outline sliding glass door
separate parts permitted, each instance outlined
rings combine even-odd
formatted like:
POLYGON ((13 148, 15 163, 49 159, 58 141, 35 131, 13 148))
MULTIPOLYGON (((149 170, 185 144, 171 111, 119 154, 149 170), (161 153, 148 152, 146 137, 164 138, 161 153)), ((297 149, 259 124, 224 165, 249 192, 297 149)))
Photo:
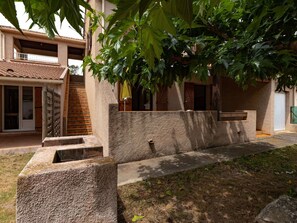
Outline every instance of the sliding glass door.
POLYGON ((34 130, 34 118, 33 93, 33 87, 22 87, 22 127, 23 130, 34 130))
POLYGON ((27 86, 4 86, 4 130, 35 130, 34 107, 34 88, 27 86))

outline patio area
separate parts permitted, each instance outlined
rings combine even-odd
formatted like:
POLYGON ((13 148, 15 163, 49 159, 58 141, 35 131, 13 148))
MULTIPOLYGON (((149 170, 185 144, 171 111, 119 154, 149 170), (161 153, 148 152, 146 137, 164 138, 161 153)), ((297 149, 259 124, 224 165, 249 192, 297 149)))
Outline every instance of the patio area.
POLYGON ((42 139, 42 137, 40 133, 30 132, 22 132, 18 133, 0 133, 0 154, 24 153, 29 152, 35 152, 38 147, 41 147, 42 139))

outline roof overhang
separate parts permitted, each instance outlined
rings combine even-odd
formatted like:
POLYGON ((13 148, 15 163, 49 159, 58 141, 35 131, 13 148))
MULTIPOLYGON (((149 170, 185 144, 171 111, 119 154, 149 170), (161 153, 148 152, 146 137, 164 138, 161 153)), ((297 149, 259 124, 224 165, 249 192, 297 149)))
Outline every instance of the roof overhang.
POLYGON ((58 80, 54 80, 38 79, 27 78, 11 77, 0 77, 0 81, 13 82, 17 82, 21 84, 22 83, 39 83, 56 84, 63 84, 64 82, 64 80, 62 79, 58 80))

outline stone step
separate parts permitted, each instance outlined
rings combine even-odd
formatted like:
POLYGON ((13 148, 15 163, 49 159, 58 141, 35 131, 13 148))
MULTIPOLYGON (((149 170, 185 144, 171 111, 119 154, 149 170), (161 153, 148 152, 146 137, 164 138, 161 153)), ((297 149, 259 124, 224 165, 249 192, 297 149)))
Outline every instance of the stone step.
POLYGON ((68 125, 67 130, 91 130, 92 128, 91 124, 87 125, 68 125))
POLYGON ((68 112, 67 135, 85 135, 92 134, 92 129, 89 111, 87 98, 84 83, 72 82, 71 81, 69 88, 69 103, 68 112))
POLYGON ((71 132, 67 133, 68 136, 72 136, 87 135, 92 135, 92 132, 71 132))
POLYGON ((80 126, 92 127, 92 126, 91 122, 68 122, 68 128, 75 127, 82 127, 80 126))

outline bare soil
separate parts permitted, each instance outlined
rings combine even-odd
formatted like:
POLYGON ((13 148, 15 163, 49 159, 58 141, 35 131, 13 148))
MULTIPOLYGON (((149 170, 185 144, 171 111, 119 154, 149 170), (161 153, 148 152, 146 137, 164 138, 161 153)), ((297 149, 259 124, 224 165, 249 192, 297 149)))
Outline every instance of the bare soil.
POLYGON ((293 146, 266 153, 241 158, 233 161, 220 163, 189 171, 156 179, 152 179, 137 183, 123 186, 118 188, 119 218, 119 222, 132 222, 132 220, 139 222, 188 222, 208 222, 223 223, 221 222, 236 223, 253 222, 258 213, 269 203, 283 194, 287 194, 292 196, 296 196, 297 181, 297 146, 293 146))

